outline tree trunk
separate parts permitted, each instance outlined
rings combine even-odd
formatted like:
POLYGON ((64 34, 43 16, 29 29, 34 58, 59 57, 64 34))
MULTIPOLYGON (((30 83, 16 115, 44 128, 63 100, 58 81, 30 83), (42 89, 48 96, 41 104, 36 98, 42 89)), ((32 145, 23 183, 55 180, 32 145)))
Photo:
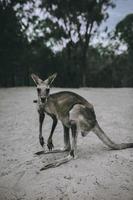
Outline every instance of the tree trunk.
POLYGON ((29 66, 27 66, 25 67, 24 80, 24 84, 25 86, 29 86, 30 84, 29 76, 30 78, 29 70, 29 66))
POLYGON ((82 86, 85 87, 87 86, 87 67, 88 69, 87 62, 87 58, 89 46, 90 42, 91 34, 94 22, 92 20, 91 24, 90 21, 88 21, 86 26, 85 41, 83 45, 83 49, 82 60, 83 67, 82 72, 82 86), (88 31, 89 28, 89 33, 88 31))
POLYGON ((86 74, 83 70, 82 75, 82 87, 86 87, 87 86, 87 82, 86 77, 87 79, 86 74))
POLYGON ((11 78, 11 85, 9 86, 14 87, 15 87, 15 77, 14 73, 12 73, 11 78))
POLYGON ((82 87, 86 87, 87 85, 87 58, 88 44, 85 44, 83 50, 82 54, 81 65, 82 79, 82 87))

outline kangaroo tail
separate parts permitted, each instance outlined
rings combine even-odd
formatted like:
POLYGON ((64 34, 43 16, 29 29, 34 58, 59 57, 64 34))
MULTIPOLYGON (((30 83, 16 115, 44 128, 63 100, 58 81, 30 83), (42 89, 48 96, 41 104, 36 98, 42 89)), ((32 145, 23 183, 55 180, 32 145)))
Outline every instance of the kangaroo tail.
POLYGON ((117 144, 112 141, 104 132, 100 127, 98 123, 98 121, 93 129, 93 132, 98 136, 100 140, 102 140, 104 144, 105 144, 112 149, 117 150, 119 150, 129 148, 133 148, 133 143, 125 143, 117 144))

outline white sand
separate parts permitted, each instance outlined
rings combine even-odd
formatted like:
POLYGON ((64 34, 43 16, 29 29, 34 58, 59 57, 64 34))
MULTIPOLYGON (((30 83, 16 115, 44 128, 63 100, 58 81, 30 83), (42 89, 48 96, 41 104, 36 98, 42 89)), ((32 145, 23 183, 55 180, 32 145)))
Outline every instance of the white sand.
MULTIPOLYGON (((42 150, 38 140, 38 115, 36 111, 36 105, 31 102, 36 98, 36 92, 35 88, 13 88, 9 89, 0 89, 0 200, 64 200, 133 200, 133 149, 129 149, 118 151, 112 151, 107 147, 91 132, 86 138, 82 138, 79 134, 78 143, 78 159, 53 169, 49 169, 41 172, 38 170, 45 164, 55 159, 58 159, 67 154, 54 154, 34 156, 35 152, 42 150)), ((125 142, 133 142, 133 89, 85 89, 75 89, 74 91, 83 96, 94 105, 97 118, 101 126, 111 139, 118 143, 125 142)), ((63 147, 63 132, 61 124, 60 122, 57 127, 53 139, 54 147, 63 147)), ((49 117, 46 117, 44 124, 43 135, 46 141, 49 135, 52 121, 49 117)), ((62 90, 64 89, 53 89, 53 92, 62 90)))

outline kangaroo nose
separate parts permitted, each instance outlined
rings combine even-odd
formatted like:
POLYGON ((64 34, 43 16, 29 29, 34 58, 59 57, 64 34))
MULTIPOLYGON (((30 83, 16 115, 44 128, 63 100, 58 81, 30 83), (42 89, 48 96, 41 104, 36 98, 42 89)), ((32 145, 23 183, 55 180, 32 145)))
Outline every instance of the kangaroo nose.
POLYGON ((41 97, 42 104, 43 103, 45 102, 45 97, 41 97))

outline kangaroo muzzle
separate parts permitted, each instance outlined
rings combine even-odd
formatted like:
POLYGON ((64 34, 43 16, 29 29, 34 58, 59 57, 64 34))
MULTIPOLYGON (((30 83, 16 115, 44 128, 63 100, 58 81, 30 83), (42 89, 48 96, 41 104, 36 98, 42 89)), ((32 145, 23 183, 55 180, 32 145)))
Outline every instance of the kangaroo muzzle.
POLYGON ((41 97, 41 102, 44 103, 45 103, 46 99, 46 97, 41 97))

